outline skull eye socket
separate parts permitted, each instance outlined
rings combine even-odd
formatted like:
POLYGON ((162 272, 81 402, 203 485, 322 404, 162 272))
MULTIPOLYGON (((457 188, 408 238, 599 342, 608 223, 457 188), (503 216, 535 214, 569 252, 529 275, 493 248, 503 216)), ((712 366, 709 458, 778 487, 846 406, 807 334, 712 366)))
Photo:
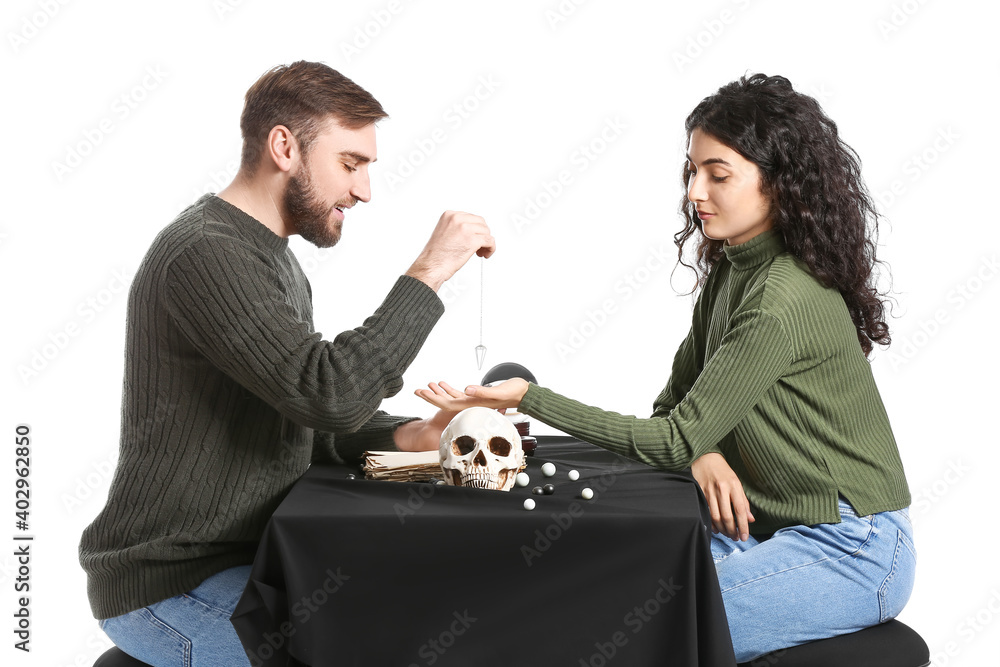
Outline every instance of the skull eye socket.
POLYGON ((511 442, 501 437, 497 436, 490 439, 489 446, 490 451, 495 455, 505 457, 509 455, 512 447, 511 442))
POLYGON ((453 451, 456 455, 463 456, 467 455, 475 449, 476 445, 475 439, 467 435, 463 435, 454 440, 452 446, 453 451))

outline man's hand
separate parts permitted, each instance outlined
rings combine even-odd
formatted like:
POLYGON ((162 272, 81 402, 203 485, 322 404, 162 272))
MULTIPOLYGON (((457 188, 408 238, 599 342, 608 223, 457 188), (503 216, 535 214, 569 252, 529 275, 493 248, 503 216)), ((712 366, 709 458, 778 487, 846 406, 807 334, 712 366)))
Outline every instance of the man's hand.
POLYGON ((394 441, 398 451, 424 451, 435 450, 439 448, 441 433, 457 412, 448 410, 439 410, 432 418, 408 422, 397 427, 394 433, 394 441))
POLYGON ((753 523, 755 519, 750 510, 750 505, 743 490, 741 482, 720 453, 709 453, 700 457, 693 462, 691 467, 692 473, 707 499, 712 519, 713 532, 722 533, 736 541, 749 539, 748 522, 753 523))
POLYGON ((485 387, 476 385, 467 387, 462 393, 444 382, 428 384, 429 389, 417 389, 415 394, 439 408, 456 412, 476 406, 498 409, 518 408, 528 388, 528 382, 520 378, 512 378, 492 387, 485 387))
POLYGON ((473 254, 486 258, 491 256, 495 250, 495 241, 483 218, 469 213, 450 211, 445 211, 440 218, 431 237, 421 253, 406 274, 423 282, 436 291, 463 266, 473 254))

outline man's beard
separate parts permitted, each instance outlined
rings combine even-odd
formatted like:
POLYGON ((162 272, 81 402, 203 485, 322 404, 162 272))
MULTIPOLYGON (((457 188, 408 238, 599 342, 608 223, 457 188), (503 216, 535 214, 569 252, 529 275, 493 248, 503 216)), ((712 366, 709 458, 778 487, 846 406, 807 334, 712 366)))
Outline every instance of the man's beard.
POLYGON ((313 187, 308 163, 304 159, 301 165, 302 176, 296 175, 290 176, 284 195, 283 202, 284 213, 295 229, 304 239, 320 248, 332 247, 341 239, 342 223, 338 220, 331 222, 331 215, 335 206, 351 207, 355 202, 354 200, 328 205, 319 199, 313 187))

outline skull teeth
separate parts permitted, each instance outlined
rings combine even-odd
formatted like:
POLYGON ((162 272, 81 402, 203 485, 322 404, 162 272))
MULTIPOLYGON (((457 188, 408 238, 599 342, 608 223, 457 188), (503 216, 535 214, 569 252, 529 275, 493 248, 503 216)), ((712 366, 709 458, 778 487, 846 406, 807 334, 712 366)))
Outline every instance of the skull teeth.
POLYGON ((493 475, 482 473, 474 473, 467 475, 462 475, 461 482, 461 486, 465 487, 485 489, 494 489, 498 488, 497 483, 497 478, 493 475))

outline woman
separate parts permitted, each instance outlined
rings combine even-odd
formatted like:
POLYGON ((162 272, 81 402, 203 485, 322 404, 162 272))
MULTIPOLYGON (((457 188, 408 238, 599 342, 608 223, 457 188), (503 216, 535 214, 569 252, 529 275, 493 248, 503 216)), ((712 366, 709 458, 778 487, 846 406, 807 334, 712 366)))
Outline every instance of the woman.
POLYGON ((757 74, 731 83, 701 102, 687 118, 688 158, 683 175, 686 193, 681 205, 686 225, 675 237, 681 264, 686 241, 695 240, 700 289, 690 331, 675 355, 670 377, 647 420, 586 406, 542 387, 514 379, 493 388, 471 387, 462 393, 441 382, 415 392, 438 407, 456 410, 475 405, 517 409, 572 435, 665 470, 691 468, 708 499, 716 532, 711 541, 737 659, 743 662, 775 650, 868 627, 895 617, 910 597, 916 560, 907 510, 910 496, 897 449, 867 358, 875 343, 889 344, 882 299, 875 286, 877 211, 861 178, 859 158, 838 136, 836 127, 813 98, 795 92, 787 78, 757 74))

